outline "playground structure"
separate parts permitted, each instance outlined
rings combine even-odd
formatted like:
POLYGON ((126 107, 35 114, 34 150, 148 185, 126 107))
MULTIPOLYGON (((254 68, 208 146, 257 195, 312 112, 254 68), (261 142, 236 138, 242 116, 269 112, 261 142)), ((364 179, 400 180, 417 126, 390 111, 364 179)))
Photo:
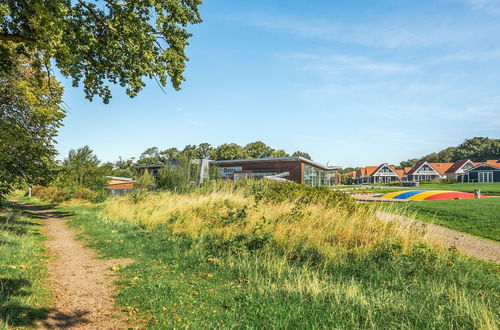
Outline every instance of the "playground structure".
MULTIPOLYGON (((442 200, 465 199, 472 199, 476 198, 474 193, 460 192, 455 191, 439 190, 408 190, 375 195, 377 197, 386 199, 405 200, 442 200)), ((480 195, 479 198, 484 198, 489 196, 480 195)))

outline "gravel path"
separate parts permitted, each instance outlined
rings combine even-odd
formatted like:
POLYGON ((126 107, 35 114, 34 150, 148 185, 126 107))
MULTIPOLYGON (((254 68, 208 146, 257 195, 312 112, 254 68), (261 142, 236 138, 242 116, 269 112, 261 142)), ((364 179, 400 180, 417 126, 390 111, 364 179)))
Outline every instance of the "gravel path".
POLYGON ((411 225, 417 224, 425 227, 427 236, 432 240, 440 243, 447 247, 453 247, 462 253, 480 259, 497 263, 500 263, 500 243, 483 239, 444 227, 429 223, 425 223, 418 220, 385 212, 377 211, 377 216, 381 219, 387 221, 398 221, 404 224, 411 225))
POLYGON ((75 240, 75 232, 69 229, 66 225, 62 214, 35 206, 19 203, 23 207, 33 212, 34 216, 44 219, 44 232, 48 238, 46 245, 51 255, 48 265, 49 278, 55 298, 55 304, 47 319, 39 324, 40 328, 51 329, 126 329, 131 327, 125 314, 115 309, 113 296, 115 291, 112 266, 125 265, 131 262, 131 260, 107 260, 97 259, 95 252, 83 246, 79 241, 75 240))

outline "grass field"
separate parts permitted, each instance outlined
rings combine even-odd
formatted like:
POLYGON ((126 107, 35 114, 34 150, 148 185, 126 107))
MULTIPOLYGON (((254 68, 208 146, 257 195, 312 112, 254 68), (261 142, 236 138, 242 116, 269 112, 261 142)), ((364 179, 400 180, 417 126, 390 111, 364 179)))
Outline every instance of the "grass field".
POLYGON ((438 224, 460 231, 490 239, 500 241, 500 198, 487 198, 483 199, 461 200, 430 201, 399 203, 390 210, 402 214, 410 215, 421 220, 438 224))
POLYGON ((46 319, 52 298, 49 290, 46 286, 46 278, 47 272, 45 267, 46 253, 44 246, 44 239, 40 233, 40 224, 39 220, 32 218, 11 204, 5 204, 0 210, 0 329, 16 327, 34 327, 37 321, 46 319))
POLYGON ((388 186, 380 186, 374 189, 358 189, 353 192, 362 192, 385 193, 406 190, 445 190, 467 192, 474 192, 475 189, 480 189, 483 195, 491 195, 500 196, 500 183, 455 183, 453 184, 422 184, 418 187, 414 187, 396 188, 388 186))
MULTIPOLYGON (((331 205, 332 200, 317 193, 315 200, 301 195, 290 189, 280 192, 272 185, 270 191, 261 192, 261 187, 246 189, 207 190, 185 195, 165 193, 136 195, 112 199, 99 206, 66 206, 62 210, 76 213, 69 223, 83 233, 79 237, 107 258, 133 258, 136 262, 118 271, 120 277, 117 301, 120 306, 146 323, 148 328, 441 328, 475 328, 496 329, 499 323, 500 285, 498 266, 470 259, 453 252, 424 244, 417 231, 378 221, 370 206, 341 207, 323 204, 327 199, 331 205)), ((333 200, 342 200, 346 196, 334 195, 333 200)), ((341 204, 356 205, 343 200, 341 204)))

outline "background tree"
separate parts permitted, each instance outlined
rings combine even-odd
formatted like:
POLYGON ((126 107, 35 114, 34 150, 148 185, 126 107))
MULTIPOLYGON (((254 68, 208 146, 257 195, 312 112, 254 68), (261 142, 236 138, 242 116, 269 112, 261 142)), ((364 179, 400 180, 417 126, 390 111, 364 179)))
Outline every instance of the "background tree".
POLYGON ((311 156, 306 152, 298 151, 297 151, 293 153, 292 156, 297 157, 302 157, 307 159, 312 160, 311 156))
POLYGON ((0 11, 0 71, 18 59, 20 55, 28 56, 39 70, 46 69, 53 63, 58 67, 62 75, 72 79, 74 87, 82 82, 88 100, 98 95, 107 103, 111 96, 108 84, 113 83, 125 87, 128 95, 134 97, 144 86, 143 77, 154 78, 161 86, 166 86, 168 79, 176 90, 180 89, 187 58, 185 48, 191 35, 186 29, 187 25, 202 22, 198 9, 202 0, 175 0, 131 1, 123 2, 108 0, 96 1, 78 0, 74 1, 60 0, 34 0, 18 1, 8 0, 0 3, 0 11))
POLYGON ((133 178, 135 175, 135 158, 126 159, 122 159, 122 157, 119 157, 119 160, 114 163, 110 175, 120 177, 133 178))
POLYGON ((215 160, 224 160, 241 159, 246 157, 246 155, 241 146, 238 145, 234 143, 229 143, 231 144, 223 144, 219 146, 212 151, 212 159, 215 160))
POLYGON ((135 180, 134 185, 136 188, 145 189, 149 189, 155 186, 155 180, 148 170, 146 170, 143 175, 138 178, 135 180))
POLYGON ((259 141, 255 141, 257 142, 253 142, 249 143, 243 147, 243 151, 246 155, 247 157, 252 158, 262 158, 273 157, 275 150, 264 143, 265 142, 259 141))
POLYGON ((186 145, 182 151, 181 153, 182 153, 183 158, 191 159, 195 159, 198 158, 197 146, 193 145, 186 145))
POLYGON ((287 157, 290 155, 286 153, 283 149, 278 149, 280 150, 274 150, 272 154, 272 157, 287 157))
POLYGON ((140 155, 140 156, 137 162, 137 164, 160 164, 164 163, 165 159, 165 157, 160 152, 158 148, 156 147, 151 147, 147 149, 140 155))
POLYGON ((57 153, 53 145, 57 130, 60 126, 65 113, 61 106, 61 99, 63 90, 51 75, 40 77, 29 61, 25 60, 19 60, 8 67, 0 60, 0 111, 0 201, 17 184, 23 183, 34 184, 44 184, 50 181, 56 167, 54 158, 57 153))
POLYGON ((213 147, 208 143, 202 143, 198 145, 197 150, 197 157, 200 159, 209 159, 213 150, 213 147))
POLYGON ((400 167, 411 166, 420 161, 437 162, 454 162, 463 159, 470 159, 478 162, 490 159, 500 159, 500 139, 492 139, 485 137, 475 137, 470 139, 466 139, 463 143, 455 147, 448 147, 436 153, 436 152, 426 155, 420 158, 409 159, 400 163, 400 167))
POLYGON ((69 152, 68 157, 64 159, 56 184, 65 188, 75 188, 84 187, 93 190, 101 190, 107 182, 106 176, 112 171, 109 165, 101 165, 101 162, 88 146, 85 146, 76 150, 72 149, 69 152))
POLYGON ((179 158, 180 152, 177 148, 173 147, 171 148, 169 148, 159 153, 165 160, 176 160, 179 158))

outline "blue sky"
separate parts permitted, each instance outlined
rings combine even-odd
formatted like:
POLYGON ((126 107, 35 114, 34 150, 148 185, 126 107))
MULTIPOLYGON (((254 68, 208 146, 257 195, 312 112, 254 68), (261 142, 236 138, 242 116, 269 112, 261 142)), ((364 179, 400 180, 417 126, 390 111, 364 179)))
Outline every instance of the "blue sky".
POLYGON ((185 74, 187 79, 179 93, 167 87, 164 94, 153 81, 137 97, 130 99, 120 88, 114 88, 112 101, 106 106, 98 99, 87 101, 81 88, 74 88, 65 80, 65 101, 70 110, 58 137, 58 149, 63 157, 72 148, 88 145, 105 161, 138 156, 146 147, 156 146, 162 149, 206 142, 216 145, 229 142, 243 144, 260 139, 275 148, 307 151, 318 162, 344 166, 375 165, 385 162, 395 163, 461 143, 464 139, 476 136, 500 137, 500 0, 461 0, 407 1, 400 0, 330 1, 261 0, 249 1, 209 0, 200 8, 204 22, 189 29, 194 35, 187 50, 190 59, 185 74))

